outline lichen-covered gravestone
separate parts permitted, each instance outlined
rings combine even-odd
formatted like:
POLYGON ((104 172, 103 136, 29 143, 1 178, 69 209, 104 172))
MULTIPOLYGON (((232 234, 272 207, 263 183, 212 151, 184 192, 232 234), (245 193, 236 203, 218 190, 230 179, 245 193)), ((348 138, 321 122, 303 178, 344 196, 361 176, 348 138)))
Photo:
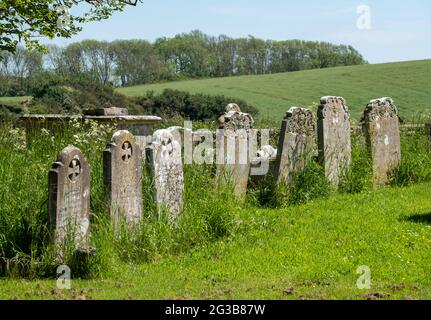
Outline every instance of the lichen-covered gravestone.
POLYGON ((139 223, 142 216, 142 154, 140 148, 136 142, 134 137, 129 131, 123 130, 115 132, 104 153, 104 178, 105 192, 109 206, 111 219, 112 219, 117 230, 122 220, 129 225, 139 223))
POLYGON ((49 223, 53 242, 60 245, 65 243, 65 241, 73 241, 76 249, 86 248, 89 232, 89 228, 90 220, 89 216, 90 200, 90 175, 89 166, 82 152, 76 147, 70 146, 62 150, 52 168, 49 172, 49 197, 48 201, 49 223))
POLYGON ((351 163, 351 136, 349 116, 349 112, 344 99, 341 97, 328 96, 322 98, 318 109, 318 139, 319 159, 324 167, 326 176, 331 183, 337 187, 346 173, 351 163))
POLYGON ((183 203, 184 183, 183 168, 181 154, 181 147, 179 143, 174 137, 170 129, 163 129, 155 132, 153 135, 152 141, 146 149, 146 163, 153 178, 154 198, 160 214, 166 211, 168 214, 168 219, 171 223, 175 223, 179 215, 183 209, 183 203))
POLYGON ((218 119, 218 129, 216 138, 217 162, 217 177, 222 178, 222 182, 227 182, 233 185, 236 196, 242 198, 246 194, 251 165, 250 162, 250 156, 253 152, 250 148, 250 142, 253 141, 251 136, 253 133, 252 128, 254 121, 250 114, 241 112, 239 106, 233 103, 226 106, 225 114, 218 119))
POLYGON ((401 158, 400 133, 398 111, 391 98, 380 98, 382 99, 371 100, 366 107, 364 114, 364 127, 367 144, 372 157, 374 180, 375 184, 380 186, 385 185, 388 181, 388 174, 399 165, 401 158))
POLYGON ((287 112, 286 116, 283 120, 279 140, 277 158, 275 166, 276 184, 290 184, 295 173, 298 173, 303 170, 306 164, 313 156, 315 137, 315 126, 313 114, 308 109, 293 107, 287 112))

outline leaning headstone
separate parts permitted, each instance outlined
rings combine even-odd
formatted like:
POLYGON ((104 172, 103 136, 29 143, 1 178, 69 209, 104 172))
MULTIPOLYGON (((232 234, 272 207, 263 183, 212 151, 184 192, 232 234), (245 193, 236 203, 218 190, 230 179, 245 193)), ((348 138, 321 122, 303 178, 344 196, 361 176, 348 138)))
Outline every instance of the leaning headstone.
POLYGON ((48 200, 49 222, 53 242, 60 245, 65 243, 65 241, 73 241, 74 245, 76 249, 85 248, 88 240, 90 220, 89 216, 90 200, 90 173, 89 166, 82 152, 76 147, 70 146, 62 150, 52 168, 49 172, 49 196, 48 200))
POLYGON ((328 96, 322 98, 318 109, 318 139, 319 159, 324 167, 326 176, 331 183, 337 187, 346 173, 351 163, 351 136, 349 116, 349 112, 344 99, 341 97, 328 96))
POLYGON ((109 207, 110 215, 114 222, 116 229, 118 229, 120 223, 123 221, 129 224, 138 224, 142 216, 142 154, 140 148, 136 142, 134 137, 129 131, 121 130, 114 133, 111 141, 108 145, 104 152, 104 177, 105 193, 109 207))
POLYGON ((396 106, 391 98, 380 98, 382 99, 371 100, 366 107, 364 114, 364 126, 367 144, 372 157, 374 180, 375 184, 381 186, 387 184, 388 180, 388 174, 399 165, 401 159, 400 132, 398 112, 396 106))
POLYGON ((217 163, 217 176, 225 182, 232 184, 236 195, 241 198, 246 194, 250 170, 250 155, 254 152, 250 149, 251 145, 250 141, 255 141, 251 136, 253 132, 252 128, 254 121, 250 114, 241 112, 240 108, 237 104, 233 104, 226 105, 225 114, 218 118, 218 128, 216 137, 217 163))
POLYGON ((307 163, 313 156, 315 136, 315 127, 314 118, 312 112, 304 108, 292 107, 287 113, 282 123, 278 147, 279 153, 278 151, 275 167, 275 180, 277 184, 290 184, 294 174, 302 171, 307 163))
POLYGON ((277 154, 277 150, 270 145, 263 145, 261 149, 257 151, 255 155, 251 160, 251 170, 249 183, 254 187, 259 189, 268 185, 271 185, 273 180, 273 176, 277 154), (252 170, 256 172, 256 174, 252 174, 252 170))
POLYGON ((181 154, 181 146, 169 129, 164 129, 156 131, 153 135, 152 141, 146 149, 146 164, 150 170, 153 179, 154 197, 160 215, 166 211, 168 214, 168 219, 171 223, 175 223, 179 215, 183 209, 183 203, 184 183, 183 168, 181 154))

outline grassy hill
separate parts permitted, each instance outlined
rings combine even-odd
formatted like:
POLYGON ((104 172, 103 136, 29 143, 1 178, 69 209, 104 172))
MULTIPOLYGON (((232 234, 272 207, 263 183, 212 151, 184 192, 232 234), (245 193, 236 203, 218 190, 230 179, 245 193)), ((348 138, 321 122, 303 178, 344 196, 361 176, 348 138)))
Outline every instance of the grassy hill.
POLYGON ((310 106, 314 103, 318 103, 321 96, 330 95, 344 96, 351 111, 353 120, 358 120, 369 99, 391 96, 398 106, 401 118, 410 119, 417 114, 431 111, 431 60, 417 61, 332 68, 258 76, 245 76, 198 80, 194 80, 121 88, 117 91, 129 96, 139 96, 150 90, 160 92, 166 88, 178 89, 195 93, 202 93, 216 95, 220 94, 244 100, 260 109, 260 117, 273 120, 280 120, 291 106, 310 106))

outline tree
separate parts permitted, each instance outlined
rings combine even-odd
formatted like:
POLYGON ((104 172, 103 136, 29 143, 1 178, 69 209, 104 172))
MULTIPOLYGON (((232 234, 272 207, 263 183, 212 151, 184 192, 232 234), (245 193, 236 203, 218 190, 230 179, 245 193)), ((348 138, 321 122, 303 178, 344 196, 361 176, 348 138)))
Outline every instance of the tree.
POLYGON ((34 48, 44 52, 47 48, 39 43, 39 37, 47 37, 51 39, 55 37, 61 37, 68 38, 80 32, 82 28, 79 24, 91 22, 109 18, 114 12, 122 11, 126 4, 136 4, 137 0, 2 0, 0 3, 0 50, 12 52, 15 52, 18 42, 24 41, 28 48, 34 48), (81 13, 74 14, 69 12, 80 4, 83 10, 73 10, 81 13))
POLYGON ((164 78, 163 67, 157 52, 150 43, 144 40, 119 40, 111 43, 111 48, 115 55, 116 68, 115 73, 119 80, 121 86, 150 83, 164 78))

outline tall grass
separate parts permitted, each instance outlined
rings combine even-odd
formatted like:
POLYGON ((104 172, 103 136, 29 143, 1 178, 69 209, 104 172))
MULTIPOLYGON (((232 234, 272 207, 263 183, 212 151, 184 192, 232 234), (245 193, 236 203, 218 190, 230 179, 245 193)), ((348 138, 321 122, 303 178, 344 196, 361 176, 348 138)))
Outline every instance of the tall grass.
POLYGON ((221 237, 228 236, 233 227, 234 216, 240 204, 236 204, 232 191, 226 187, 217 186, 212 178, 213 172, 212 167, 200 166, 185 166, 185 181, 184 210, 177 225, 172 225, 165 219, 160 219, 152 199, 151 182, 147 174, 143 180, 144 210, 141 225, 132 232, 123 226, 119 234, 115 234, 113 225, 108 216, 103 185, 103 151, 114 131, 112 127, 96 125, 90 122, 84 125, 74 120, 55 133, 44 130, 30 137, 27 144, 24 131, 9 124, 1 124, 0 132, 0 275, 35 277, 54 276, 57 264, 66 264, 71 266, 75 276, 102 276, 114 271, 116 267, 122 263, 150 261, 169 254, 177 254, 186 252, 198 245, 204 245, 221 237), (90 164, 91 176, 91 236, 90 245, 97 249, 96 254, 89 257, 85 272, 77 265, 76 256, 69 251, 59 260, 49 240, 47 200, 48 196, 47 175, 59 152, 65 147, 72 144, 81 149, 90 164))
POLYGON ((425 182, 431 180, 431 158, 429 134, 425 128, 416 128, 418 129, 406 131, 401 134, 401 160, 400 164, 390 175, 390 184, 397 186, 405 186, 417 183, 425 182))

